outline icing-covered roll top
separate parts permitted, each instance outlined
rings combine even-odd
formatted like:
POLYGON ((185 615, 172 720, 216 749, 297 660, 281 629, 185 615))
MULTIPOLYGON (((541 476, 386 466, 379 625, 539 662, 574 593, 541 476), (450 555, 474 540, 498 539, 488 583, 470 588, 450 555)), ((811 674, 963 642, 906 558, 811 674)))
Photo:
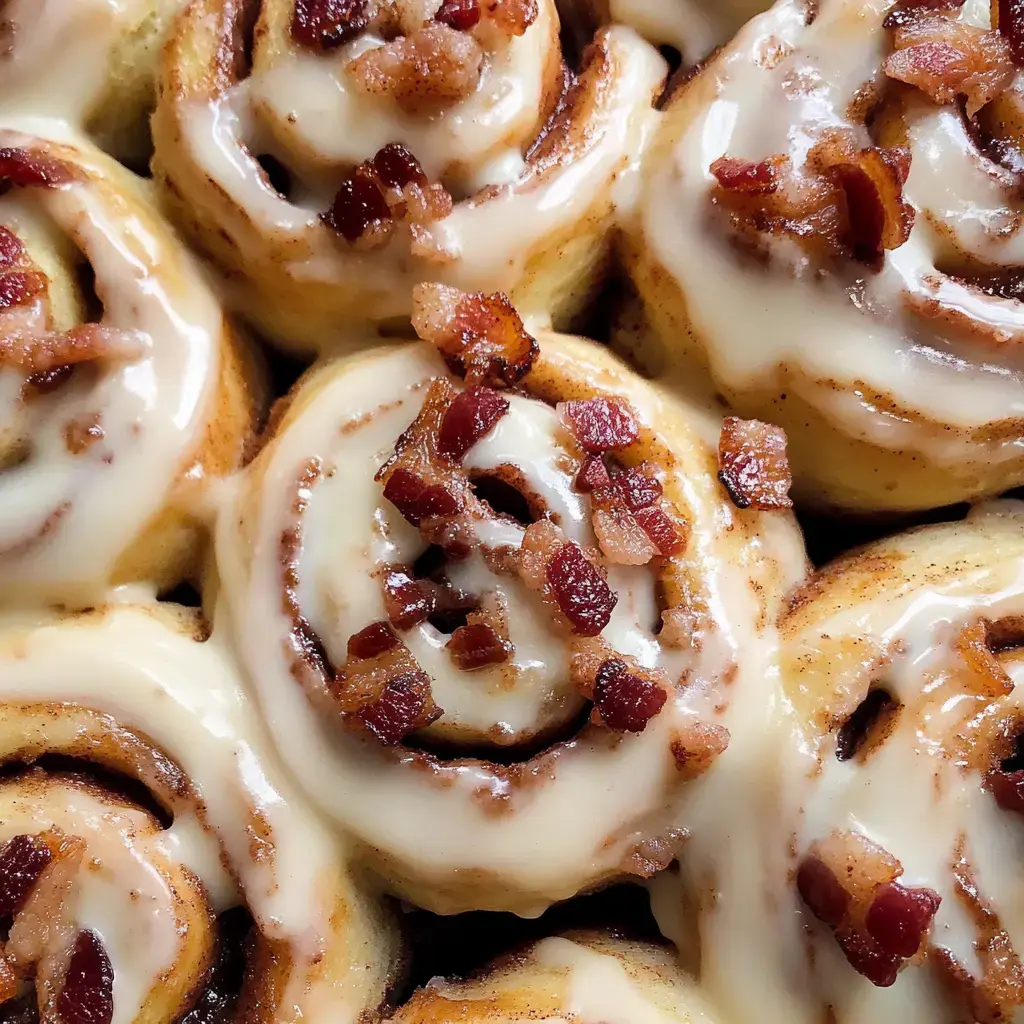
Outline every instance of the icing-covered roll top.
POLYGON ((504 295, 464 294, 443 285, 423 285, 416 291, 414 322, 424 342, 325 364, 299 384, 265 448, 246 472, 219 533, 219 560, 238 642, 283 752, 318 801, 357 835, 391 884, 411 899, 437 909, 535 909, 623 871, 646 875, 669 862, 682 835, 672 811, 686 783, 702 774, 726 748, 730 736, 720 720, 732 701, 737 645, 724 551, 733 541, 738 573, 762 573, 757 512, 737 522, 714 459, 684 412, 591 343, 558 335, 531 336, 504 295))
POLYGON ((811 927, 814 988, 840 1024, 874 1020, 898 1013, 901 1020, 939 1022, 1012 1020, 1024 1004, 1024 974, 1019 953, 1024 942, 1024 908, 1015 871, 1022 813, 1020 658, 1022 601, 1020 509, 998 508, 976 512, 963 524, 923 529, 872 546, 826 569, 800 594, 782 628, 785 645, 784 681, 803 724, 803 751, 793 762, 792 784, 803 805, 794 837, 794 885, 811 927))
POLYGON ((316 0, 269 0, 244 6, 205 0, 186 10, 168 55, 156 125, 156 172, 184 226, 232 278, 241 278, 247 311, 280 341, 306 348, 327 348, 354 336, 364 324, 409 316, 411 288, 420 280, 450 281, 468 290, 505 289, 537 314, 564 319, 578 310, 601 275, 619 192, 612 187, 629 168, 644 140, 665 65, 656 52, 625 27, 601 30, 577 74, 563 59, 554 0, 386 0, 337 4, 316 0))
POLYGON ((308 1016, 350 1021, 378 1007, 393 964, 394 940, 373 902, 355 890, 346 872, 341 848, 282 781, 224 651, 213 641, 203 642, 203 625, 184 609, 162 606, 122 608, 27 626, 5 619, 0 636, 0 1010, 3 1019, 75 1024, 124 1024, 144 1020, 160 1024, 193 1019, 289 1021, 308 1016))
POLYGON ((993 19, 989 4, 875 0, 783 0, 748 24, 702 73, 680 87, 668 105, 640 218, 634 223, 631 263, 664 347, 675 353, 690 348, 740 413, 780 421, 790 432, 797 475, 811 500, 852 507, 931 507, 1004 489, 1024 472, 1017 456, 1022 429, 1020 345, 1024 314, 1017 282, 1021 261, 1019 213, 1021 49, 1015 16, 993 19), (835 449, 835 459, 820 459, 822 437, 835 449))
POLYGON ((255 401, 248 389, 249 371, 218 305, 169 230, 148 203, 139 181, 92 149, 7 132, 0 135, 0 506, 0 599, 90 604, 107 584, 141 580, 168 587, 194 572, 205 513, 201 504, 211 479, 233 468, 250 430, 255 401))
POLYGON ((542 940, 518 955, 501 961, 469 980, 433 979, 393 1016, 393 1024, 424 1024, 428 1022, 458 1020, 473 1024, 509 1024, 526 1020, 567 1021, 596 1024, 608 1018, 635 1021, 639 1024, 711 1024, 715 1019, 694 983, 679 967, 676 958, 667 950, 645 943, 624 940, 599 933, 583 932, 542 940))
POLYGON ((147 162, 151 146, 146 122, 155 102, 155 77, 159 53, 172 18, 184 6, 185 0, 6 0, 0 13, 0 110, 11 116, 38 115, 65 119, 93 135, 104 149, 140 168, 147 162))

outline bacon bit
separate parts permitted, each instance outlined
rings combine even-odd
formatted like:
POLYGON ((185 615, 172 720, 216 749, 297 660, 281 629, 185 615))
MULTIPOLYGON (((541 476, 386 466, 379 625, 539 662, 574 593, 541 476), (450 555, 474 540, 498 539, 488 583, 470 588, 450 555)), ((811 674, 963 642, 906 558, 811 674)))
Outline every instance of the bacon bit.
POLYGON ((371 96, 390 99, 406 114, 416 117, 434 117, 463 101, 477 89, 485 62, 484 51, 476 39, 445 24, 435 23, 366 51, 349 63, 347 72, 357 86, 371 96))
POLYGON ((458 627, 446 646, 457 668, 462 671, 471 671, 488 666, 506 662, 512 654, 512 646, 508 641, 504 640, 492 626, 482 623, 475 623, 458 627))
POLYGON ((485 387, 469 388, 457 396, 448 408, 441 423, 437 449, 441 455, 459 463, 472 447, 492 430, 510 408, 508 400, 496 391, 485 387))
POLYGON ((959 94, 966 98, 969 118, 1008 87, 1015 72, 1012 44, 1000 33, 965 24, 941 14, 923 13, 894 28, 895 51, 882 63, 886 76, 921 89, 934 103, 951 104, 959 94))
POLYGON ((528 588, 535 591, 544 591, 546 582, 546 566, 566 542, 565 534, 549 520, 543 519, 531 525, 526 531, 519 552, 519 575, 528 588))
POLYGON ((32 271, 10 271, 0 274, 0 310, 8 309, 26 304, 39 295, 45 292, 49 281, 44 274, 32 271))
POLYGON ((630 467, 623 469, 617 469, 614 474, 614 489, 631 511, 636 512, 654 506, 661 500, 663 493, 662 485, 647 467, 630 467))
POLYGON ((416 474, 403 468, 397 468, 390 474, 384 489, 384 495, 413 526, 420 526, 424 520, 433 517, 443 517, 455 514, 459 509, 458 500, 441 485, 428 485, 416 474))
POLYGON ((683 779, 692 780, 706 772, 717 759, 728 747, 731 738, 728 729, 715 723, 710 723, 694 719, 674 734, 669 747, 677 769, 683 779))
POLYGON ((539 352, 538 344, 526 331, 521 319, 505 294, 467 294, 446 285, 427 283, 415 286, 413 294, 414 308, 412 322, 418 336, 436 346, 453 372, 465 377, 469 386, 482 385, 498 388, 513 386, 523 379, 531 368, 539 352))
POLYGON ((574 487, 578 492, 586 494, 610 486, 611 482, 611 477, 602 457, 598 455, 587 454, 584 458, 583 462, 574 482, 574 487))
POLYGON ((735 417, 726 417, 719 439, 719 477, 737 508, 744 509, 776 510, 793 507, 788 493, 792 480, 786 450, 786 434, 781 428, 755 420, 745 420, 735 417))
POLYGON ((63 432, 66 450, 72 455, 78 455, 82 454, 105 437, 105 432, 100 421, 100 416, 97 412, 83 415, 66 423, 63 432))
POLYGON ((1014 63, 1019 67, 1024 67, 1024 4, 1019 0, 998 0, 998 29, 1000 33, 1009 43, 1014 63))
POLYGON ((670 557, 681 554, 685 550, 689 535, 687 525, 672 517, 659 507, 639 510, 633 514, 635 519, 655 546, 658 554, 664 557, 670 557))
POLYGON ((779 187, 778 174, 785 162, 784 158, 776 156, 757 162, 723 156, 713 162, 710 169, 720 186, 728 191, 745 193, 753 195, 766 195, 776 192, 779 187))
POLYGON ((985 777, 985 786, 993 795, 997 804, 1001 809, 1024 816, 1024 770, 1010 772, 1000 769, 994 769, 985 777))
POLYGON ((7 1024, 38 1024, 38 1012, 34 995, 31 1002, 30 1012, 23 1019, 18 1015, 22 1007, 4 1006, 17 997, 22 988, 22 984, 12 965, 0 955, 0 1007, 3 1007, 0 1017, 7 1024))
POLYGON ((481 16, 479 0, 444 0, 434 17, 436 21, 441 22, 458 31, 466 32, 472 29, 479 23, 481 16))
POLYGON ((41 335, 15 331, 0 337, 0 366, 13 365, 29 376, 90 361, 107 360, 128 361, 138 357, 144 351, 138 336, 97 324, 86 324, 67 332, 53 332, 41 335))
POLYGON ((633 514, 623 508, 616 506, 608 509, 598 508, 594 510, 592 518, 593 527, 602 552, 612 563, 620 565, 645 565, 660 552, 633 514))
POLYGON ((380 150, 372 159, 361 164, 343 181, 329 210, 320 217, 327 226, 361 249, 371 249, 385 245, 392 235, 397 222, 426 223, 444 218, 452 210, 452 199, 442 185, 430 183, 420 163, 407 148, 399 144, 390 144, 380 150))
POLYGON ((852 967, 878 987, 887 987, 893 984, 904 961, 918 955, 941 901, 939 895, 928 888, 908 888, 896 881, 903 869, 897 859, 859 833, 836 832, 814 845, 799 866, 796 881, 801 898, 815 916, 833 930, 837 941, 852 967))
POLYGON ((506 37, 521 37, 535 21, 539 12, 537 0, 485 0, 488 22, 506 37))
POLYGON ((18 264, 25 257, 25 248, 18 237, 5 227, 0 226, 0 269, 9 269, 18 264))
POLYGON ((61 1024, 110 1024, 113 1017, 113 969, 108 955, 99 937, 93 931, 81 931, 77 937, 66 971, 64 985, 57 999, 57 1011, 61 1024))
POLYGON ((53 851, 42 836, 20 835, 8 841, 0 850, 0 919, 12 917, 19 912, 45 869, 53 859, 53 851))
POLYGON ((1014 683, 993 652, 990 641, 990 624, 985 620, 979 619, 963 628, 957 637, 955 647, 969 669, 976 693, 993 699, 1010 693, 1014 687, 1014 683))
POLYGON ((545 572, 546 580, 554 599, 569 622, 574 633, 580 636, 597 636, 607 625, 617 601, 617 595, 608 587, 604 571, 587 557, 579 545, 569 542, 562 547, 547 564, 545 572))
POLYGON ((594 684, 594 704, 602 723, 613 731, 639 733, 643 732, 650 721, 660 713, 667 700, 667 694, 663 687, 653 680, 629 671, 628 665, 620 659, 612 658, 603 662, 598 669, 594 684))
POLYGON ((296 41, 307 48, 317 50, 330 50, 350 41, 364 31, 370 23, 366 0, 296 0, 291 28, 292 34, 296 41))
POLYGON ((639 427, 635 412, 629 402, 619 397, 608 398, 600 396, 585 400, 559 403, 556 409, 563 422, 586 452, 599 454, 624 449, 633 444, 639 436, 639 427))
POLYGON ((65 163, 19 148, 0 148, 0 196, 15 187, 58 187, 73 181, 76 176, 71 167, 65 163))
POLYGON ((350 637, 347 646, 347 654, 350 659, 368 660, 392 650, 399 645, 400 641, 387 622, 379 621, 369 625, 362 630, 350 637))
POLYGON ((434 594, 421 583, 413 578, 404 568, 391 567, 383 570, 382 577, 385 610, 392 625, 401 630, 411 629, 427 619, 435 611, 436 601, 434 594))
POLYGON ((407 735, 436 721, 443 713, 433 702, 430 692, 430 679, 423 671, 406 672, 389 681, 376 699, 362 706, 356 713, 354 718, 384 746, 393 746, 404 740, 407 735))

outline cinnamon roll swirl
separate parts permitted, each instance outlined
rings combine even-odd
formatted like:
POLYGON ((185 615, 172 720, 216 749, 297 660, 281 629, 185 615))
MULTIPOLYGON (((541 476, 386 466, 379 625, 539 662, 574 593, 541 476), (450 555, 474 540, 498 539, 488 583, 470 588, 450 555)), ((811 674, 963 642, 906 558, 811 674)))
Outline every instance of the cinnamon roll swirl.
POLYGON ((5 1020, 39 1020, 61 1024, 126 1024, 130 1022, 356 1020, 380 1005, 393 961, 394 939, 377 903, 354 887, 338 845, 288 786, 265 745, 259 723, 224 650, 213 640, 203 643, 198 621, 184 609, 164 605, 115 607, 65 620, 6 619, 0 629, 0 833, 0 1015, 5 1020))
POLYGON ((578 78, 562 60, 554 0, 424 0, 360 0, 337 4, 319 0, 193 0, 180 19, 166 59, 155 120, 155 174, 183 229, 236 286, 241 309, 275 340, 305 349, 331 349, 359 337, 364 325, 410 317, 412 285, 427 279, 474 290, 505 290, 526 311, 564 324, 580 308, 601 276, 617 206, 646 134, 666 65, 654 50, 625 27, 603 29, 592 43, 578 78))
POLYGON ((873 0, 783 0, 746 26, 703 72, 675 93, 648 165, 641 212, 630 228, 629 263, 655 331, 640 356, 662 370, 678 359, 703 368, 740 415, 762 417, 787 428, 798 493, 810 502, 859 510, 904 510, 930 507, 995 493, 1024 481, 1021 338, 1024 324, 1018 281, 1021 265, 1020 152, 1021 28, 1015 15, 994 26, 987 3, 873 0))
POLYGON ((392 1024, 430 1024, 442 1021, 463 1021, 467 1024, 503 1024, 540 1019, 553 1022, 608 1019, 657 1024, 710 1024, 715 1019, 673 956, 657 946, 614 938, 600 933, 572 933, 566 936, 545 939, 522 953, 495 964, 485 972, 466 981, 433 980, 413 996, 392 1019, 392 1024))
POLYGON ((144 580, 158 587, 172 586, 197 570, 206 529, 205 498, 215 479, 233 469, 250 434, 256 402, 251 361, 189 257, 153 207, 144 184, 87 144, 57 141, 5 130, 0 140, 0 602, 90 604, 107 585, 144 580))
POLYGON ((0 5, 0 112, 6 115, 37 115, 65 119, 88 131, 103 148, 140 169, 147 162, 151 148, 148 119, 155 103, 155 81, 160 52, 171 22, 187 0, 1 0, 0 5))
MULTIPOLYGON (((675 813, 683 793, 729 746, 725 719, 792 568, 781 559, 801 550, 786 512, 758 511, 786 504, 779 495, 740 512, 717 476, 718 462, 694 414, 640 379, 591 341, 546 333, 532 338, 504 295, 468 295, 442 285, 419 286, 413 322, 424 341, 323 364, 298 385, 263 450, 243 475, 218 530, 218 561, 237 644, 283 755, 319 805, 358 839, 364 857, 400 896, 442 913, 506 908, 526 914, 624 873, 645 876, 669 863, 685 837, 675 813)), ((746 460, 746 475, 722 471, 740 493, 764 470, 746 460)))

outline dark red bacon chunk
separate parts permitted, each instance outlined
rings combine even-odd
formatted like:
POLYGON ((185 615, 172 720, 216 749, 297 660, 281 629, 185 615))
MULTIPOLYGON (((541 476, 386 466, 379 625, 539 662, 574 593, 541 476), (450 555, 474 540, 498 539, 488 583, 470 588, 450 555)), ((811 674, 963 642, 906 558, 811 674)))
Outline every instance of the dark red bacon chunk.
POLYGON ((18 237, 5 227, 0 226, 0 271, 12 268, 25 256, 25 250, 23 245, 18 237))
POLYGON ((580 401, 570 401, 559 404, 558 411, 563 421, 586 452, 597 454, 625 449, 634 443, 639 436, 639 427, 635 413, 628 401, 617 397, 608 398, 600 396, 580 401))
POLYGON ((546 566, 546 578, 553 597, 576 635, 587 637, 596 636, 607 626, 618 598, 607 584, 603 571, 587 558, 579 546, 571 542, 563 545, 546 566))
POLYGON ((925 888, 907 888, 895 882, 882 885, 876 891, 866 918, 867 931, 885 954, 908 959, 916 954, 939 907, 940 897, 932 890, 925 888))
POLYGON ((375 180, 364 168, 360 167, 342 183, 328 212, 323 215, 324 222, 350 242, 355 242, 365 236, 380 238, 389 235, 393 225, 391 211, 384 195, 375 180))
POLYGON ((47 287, 47 279, 43 274, 31 271, 8 271, 0 273, 0 311, 23 305, 45 292, 47 287))
POLYGON ((19 912, 45 869, 53 859, 53 853, 48 845, 41 836, 21 835, 10 839, 0 850, 0 920, 12 917, 19 912))
POLYGON ((369 24, 367 0, 296 0, 292 21, 292 33, 297 42, 308 48, 316 50, 327 50, 335 48, 353 39, 365 30, 369 24))
POLYGON ((471 448, 492 430, 510 408, 508 400, 496 391, 486 387, 468 388, 457 396, 448 408, 442 420, 438 441, 438 450, 441 455, 454 461, 461 461, 471 448))
POLYGON ((720 186, 728 191, 745 193, 753 195, 766 195, 775 192, 779 186, 778 172, 781 161, 777 156, 756 162, 723 156, 712 162, 710 169, 720 186))
POLYGON ((38 154, 25 149, 15 148, 0 148, 0 196, 15 187, 57 187, 68 183, 74 179, 74 175, 70 167, 64 163, 38 154))
POLYGON ((782 429, 759 421, 727 417, 724 422, 719 441, 719 478, 726 488, 734 504, 741 509, 753 508, 765 510, 792 508, 789 490, 792 480, 786 450, 786 435, 782 429))
POLYGON ((471 671, 488 666, 506 662, 512 654, 511 645, 491 626, 484 623, 469 623, 456 629, 446 647, 457 668, 463 671, 471 671))
POLYGON ((831 869, 819 858, 813 855, 805 857, 799 866, 796 879, 798 891, 803 901, 817 918, 830 927, 837 928, 846 916, 851 900, 850 895, 842 886, 831 869))
POLYGON ((385 570, 382 576, 385 610, 392 625, 401 630, 411 629, 427 619, 435 611, 436 601, 434 595, 428 587, 411 576, 405 569, 393 567, 385 570))
POLYGON ((611 483, 611 477, 601 455, 588 454, 584 459, 575 481, 575 487, 578 492, 586 494, 608 487, 611 483))
POLYGON ((67 968, 63 987, 57 999, 57 1011, 61 1024, 110 1024, 113 1017, 113 989, 114 975, 110 959, 98 935, 91 931, 82 931, 77 937, 67 968))
POLYGON ((444 0, 435 16, 435 20, 443 23, 458 31, 469 31, 479 23, 481 16, 481 12, 479 0, 444 0))
POLYGON ((348 639, 347 652, 349 658, 365 660, 374 658, 395 648, 400 642, 388 623, 382 621, 371 624, 348 639))
POLYGON ((384 488, 384 495, 412 525, 419 526, 425 519, 454 515, 459 509, 458 500, 441 485, 428 485, 418 475, 400 466, 391 473, 384 488))
POLYGON ((594 685, 594 704, 603 724, 614 731, 638 733, 643 732, 650 721, 660 713, 667 700, 667 693, 657 682, 630 671, 626 663, 618 659, 607 659, 598 669, 594 685))
POLYGON ((986 785, 992 794, 998 806, 1003 809, 1024 816, 1024 770, 1008 772, 1001 769, 997 769, 989 773, 986 779, 986 785))
POLYGON ((385 746, 396 745, 412 732, 425 727, 442 715, 442 711, 435 706, 430 696, 430 678, 421 670, 400 674, 386 684, 378 697, 361 707, 355 715, 360 724, 385 746))

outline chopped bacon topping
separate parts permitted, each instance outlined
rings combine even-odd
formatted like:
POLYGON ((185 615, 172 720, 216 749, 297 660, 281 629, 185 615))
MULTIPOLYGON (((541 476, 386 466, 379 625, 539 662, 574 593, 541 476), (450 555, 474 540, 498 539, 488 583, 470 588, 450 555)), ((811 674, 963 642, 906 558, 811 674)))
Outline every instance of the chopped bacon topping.
POLYGON ((458 500, 441 485, 428 485, 421 477, 406 469, 399 467, 392 472, 384 488, 384 495, 412 525, 419 526, 428 518, 450 516, 459 510, 458 500))
POLYGON ((389 681, 375 699, 363 705, 356 713, 355 717, 382 745, 391 746, 401 742, 408 734, 429 724, 440 716, 441 712, 434 707, 430 692, 430 680, 426 673, 420 671, 405 673, 389 681))
POLYGON ((296 0, 291 27, 292 34, 298 43, 310 49, 321 50, 333 49, 356 37, 366 29, 370 23, 367 0, 296 0))
POLYGON ((684 780, 691 780, 703 774, 728 747, 731 735, 726 727, 692 718, 685 726, 676 730, 671 741, 670 748, 677 769, 684 780))
POLYGON ((897 859, 859 833, 836 832, 814 845, 798 867, 796 882, 801 898, 814 915, 831 929, 851 966, 878 987, 887 987, 893 984, 905 960, 918 956, 941 901, 939 895, 929 888, 908 888, 897 881, 903 870, 897 859))
POLYGON ((635 413, 628 401, 617 397, 608 398, 599 396, 585 400, 564 402, 558 405, 558 413, 567 427, 586 452, 597 454, 625 449, 634 443, 639 435, 639 427, 635 413))
POLYGON ((1015 73, 1011 44, 1001 32, 989 31, 963 23, 942 14, 923 12, 895 27, 893 37, 895 49, 882 65, 887 76, 919 88, 935 103, 950 104, 960 95, 966 98, 967 114, 971 117, 1008 86, 1015 73))
POLYGON ((481 12, 479 0, 444 0, 435 15, 435 20, 443 23, 458 31, 469 31, 479 23, 481 16, 481 12))
POLYGON ((454 373, 465 377, 468 384, 500 388, 515 385, 526 376, 538 355, 538 344, 526 331, 521 319, 507 297, 502 294, 467 294, 444 284, 420 284, 414 290, 413 327, 420 338, 436 346, 454 373))
POLYGON ((349 638, 347 649, 348 657, 354 659, 372 659, 398 646, 400 641, 387 622, 380 621, 371 624, 349 638))
POLYGON ((390 144, 378 152, 372 159, 361 164, 342 182, 330 208, 321 218, 327 226, 361 249, 372 249, 386 244, 394 232, 397 223, 425 224, 446 217, 452 210, 452 199, 442 185, 430 183, 420 163, 407 148, 399 144, 390 144))
POLYGON ((521 37, 535 21, 539 12, 538 0, 485 0, 484 4, 488 20, 499 32, 508 37, 521 37))
POLYGON ((454 461, 460 461, 476 443, 489 433, 510 408, 508 400, 496 391, 485 387, 469 388, 458 395, 447 409, 441 423, 438 442, 438 449, 441 455, 454 461))
POLYGON ((719 439, 719 478, 726 488, 734 504, 741 509, 753 508, 767 510, 789 508, 793 505, 788 493, 791 485, 791 475, 786 450, 786 435, 782 429, 760 421, 726 417, 719 439))
POLYGON ((656 545, 643 528, 635 515, 622 506, 613 505, 607 508, 595 507, 592 517, 593 527, 602 552, 613 564, 626 565, 645 565, 659 553, 656 545))
POLYGON ((1019 67, 1024 67, 1024 4, 1019 0, 998 0, 998 29, 1000 33, 1009 43, 1014 63, 1019 67))
POLYGON ((0 850, 0 920, 12 917, 19 912, 45 869, 53 859, 53 851, 43 836, 19 835, 8 841, 0 850))
POLYGON ((586 455, 574 483, 575 488, 578 492, 586 494, 607 487, 611 484, 611 477, 602 457, 598 455, 586 455))
POLYGON ((993 770, 986 776, 985 784, 992 794, 998 806, 1004 810, 1024 816, 1024 770, 1009 772, 998 768, 993 770))
POLYGON ((0 226, 0 269, 9 269, 17 265, 25 257, 25 249, 20 239, 6 227, 0 226))
POLYGON ((492 593, 485 598, 482 607, 467 614, 467 624, 456 629, 447 645, 447 649, 456 667, 462 671, 471 671, 488 666, 507 662, 515 651, 509 640, 507 614, 503 602, 492 593))
POLYGON ((64 163, 21 148, 0 148, 0 196, 15 187, 58 187, 73 181, 75 177, 72 167, 64 163))
POLYGON ((348 64, 347 72, 358 87, 371 96, 390 99, 407 115, 419 117, 436 116, 463 101, 477 89, 485 62, 484 50, 473 36, 439 21, 366 51, 348 64))
POLYGON ((41 273, 30 271, 9 271, 0 274, 0 310, 8 309, 26 304, 47 290, 48 279, 41 273))
POLYGON ((756 162, 722 156, 712 163, 710 170, 722 188, 732 192, 737 192, 755 195, 766 195, 776 192, 779 187, 779 171, 785 162, 784 158, 772 157, 756 162))
POLYGON ((77 937, 66 970, 64 984, 57 999, 57 1011, 61 1024, 110 1024, 113 1017, 113 987, 114 975, 110 959, 99 937, 93 931, 81 931, 77 937))
POLYGON ((667 700, 667 694, 664 688, 655 680, 637 672, 631 672, 627 663, 616 657, 603 662, 598 669, 594 683, 593 701, 603 725, 615 731, 638 733, 643 732, 650 721, 660 713, 667 700))
POLYGON ((435 610, 436 600, 429 587, 415 579, 402 567, 388 567, 382 571, 382 582, 385 610, 392 625, 399 630, 409 630, 427 619, 435 610))

